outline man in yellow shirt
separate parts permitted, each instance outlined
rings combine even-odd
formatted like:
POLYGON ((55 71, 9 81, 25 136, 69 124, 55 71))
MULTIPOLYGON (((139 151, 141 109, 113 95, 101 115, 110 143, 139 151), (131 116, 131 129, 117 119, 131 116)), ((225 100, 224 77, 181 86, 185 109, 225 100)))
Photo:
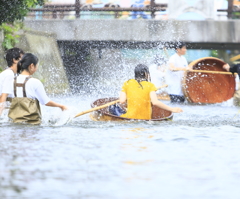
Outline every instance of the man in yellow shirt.
POLYGON ((156 87, 152 83, 148 81, 150 78, 148 67, 142 64, 140 64, 135 67, 134 73, 135 71, 135 79, 131 79, 125 82, 122 88, 122 90, 120 96, 120 103, 125 103, 127 100, 127 112, 124 114, 120 116, 133 119, 137 119, 150 120, 152 111, 151 107, 151 103, 156 106, 163 109, 173 112, 178 113, 182 112, 182 108, 173 108, 166 105, 161 102, 157 99, 156 91, 156 87))

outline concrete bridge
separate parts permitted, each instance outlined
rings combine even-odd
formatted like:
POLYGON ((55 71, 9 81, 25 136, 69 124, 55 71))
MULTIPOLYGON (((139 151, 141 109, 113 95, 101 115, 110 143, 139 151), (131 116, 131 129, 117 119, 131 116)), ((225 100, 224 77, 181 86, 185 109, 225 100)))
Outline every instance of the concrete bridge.
POLYGON ((163 43, 170 43, 177 40, 181 40, 192 44, 190 48, 219 49, 239 49, 240 41, 240 20, 234 20, 216 21, 212 20, 196 21, 157 20, 127 20, 105 19, 89 20, 80 19, 76 20, 25 20, 25 26, 31 29, 48 33, 55 33, 58 41, 90 41, 99 43, 100 40, 104 46, 108 42, 119 42, 123 45, 140 45, 144 43, 143 48, 150 48, 156 44, 163 43))

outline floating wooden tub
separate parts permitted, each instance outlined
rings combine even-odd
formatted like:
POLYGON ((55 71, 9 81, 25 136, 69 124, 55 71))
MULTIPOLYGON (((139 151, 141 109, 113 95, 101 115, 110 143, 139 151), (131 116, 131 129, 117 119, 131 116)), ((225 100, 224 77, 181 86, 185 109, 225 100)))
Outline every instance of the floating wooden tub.
MULTIPOLYGON (((91 119, 95 121, 117 121, 132 120, 134 119, 132 119, 121 117, 116 116, 109 113, 108 107, 105 108, 97 111, 92 112, 90 115, 91 119)), ((172 120, 173 116, 172 112, 161 109, 155 106, 153 106, 152 109, 152 117, 151 121, 163 121, 172 120)), ((95 101, 91 104, 92 109, 93 108, 97 106, 100 106, 113 101, 117 100, 119 98, 103 98, 95 101)), ((137 121, 139 121, 138 119, 137 121)))
MULTIPOLYGON (((220 103, 228 100, 233 97, 235 90, 235 80, 234 75, 222 74, 218 74, 191 72, 186 71, 183 81, 183 88, 184 94, 188 101, 192 103, 220 103)), ((221 67, 226 63, 221 60, 217 58, 211 57, 205 57, 192 62, 188 65, 194 70, 222 71, 227 72, 221 67)))
POLYGON ((170 96, 166 93, 160 93, 162 94, 157 94, 158 101, 159 100, 171 101, 170 100, 170 96))

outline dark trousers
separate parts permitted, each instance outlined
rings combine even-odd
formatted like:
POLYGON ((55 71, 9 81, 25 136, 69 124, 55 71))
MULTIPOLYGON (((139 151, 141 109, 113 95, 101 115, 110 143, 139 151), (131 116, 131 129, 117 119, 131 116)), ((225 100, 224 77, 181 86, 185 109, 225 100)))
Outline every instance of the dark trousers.
POLYGON ((170 95, 171 103, 184 103, 185 99, 185 97, 180 95, 174 95, 170 94, 169 97, 170 95))

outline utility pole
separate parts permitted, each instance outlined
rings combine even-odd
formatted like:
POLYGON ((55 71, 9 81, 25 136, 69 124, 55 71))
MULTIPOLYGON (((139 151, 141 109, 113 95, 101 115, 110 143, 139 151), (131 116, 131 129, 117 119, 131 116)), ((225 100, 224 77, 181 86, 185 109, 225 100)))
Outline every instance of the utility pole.
POLYGON ((151 18, 154 19, 155 17, 155 0, 151 0, 150 4, 151 14, 151 18))
POLYGON ((228 19, 232 19, 233 7, 233 0, 228 0, 228 19))
POLYGON ((80 0, 75 0, 75 6, 76 18, 80 18, 80 0))

